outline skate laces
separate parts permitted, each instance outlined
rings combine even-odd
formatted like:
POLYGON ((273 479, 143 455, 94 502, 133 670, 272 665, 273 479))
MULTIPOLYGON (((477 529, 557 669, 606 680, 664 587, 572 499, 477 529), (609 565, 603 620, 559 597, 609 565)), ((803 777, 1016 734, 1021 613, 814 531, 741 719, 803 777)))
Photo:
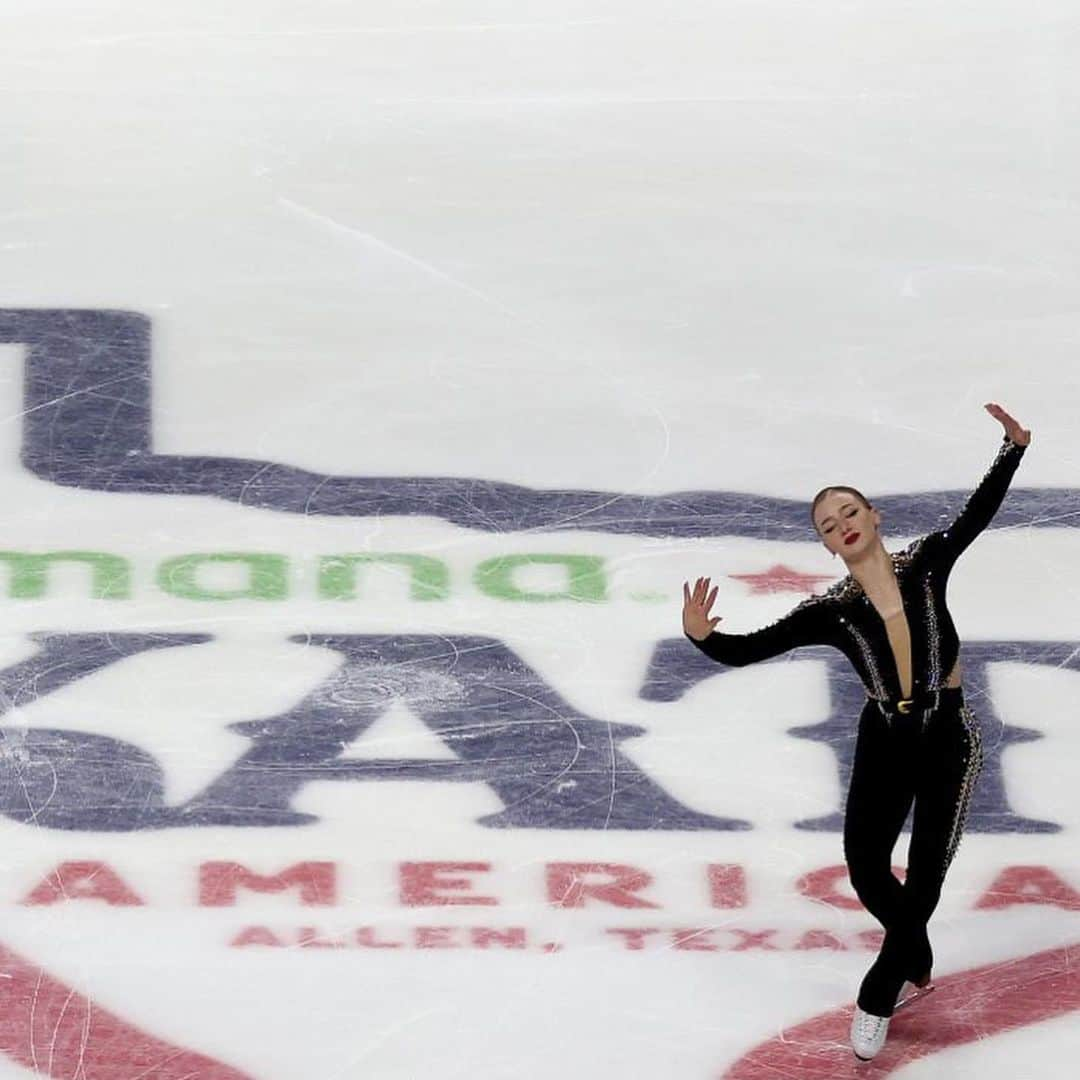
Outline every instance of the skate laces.
POLYGON ((878 1037, 883 1029, 887 1028, 890 1018, 877 1016, 858 1009, 856 1013, 856 1023, 858 1036, 862 1039, 873 1041, 878 1037))
POLYGON ((868 1013, 856 1006, 852 1024, 851 1037, 852 1048, 856 1056, 862 1060, 870 1060, 880 1051, 886 1039, 890 1018, 868 1013))

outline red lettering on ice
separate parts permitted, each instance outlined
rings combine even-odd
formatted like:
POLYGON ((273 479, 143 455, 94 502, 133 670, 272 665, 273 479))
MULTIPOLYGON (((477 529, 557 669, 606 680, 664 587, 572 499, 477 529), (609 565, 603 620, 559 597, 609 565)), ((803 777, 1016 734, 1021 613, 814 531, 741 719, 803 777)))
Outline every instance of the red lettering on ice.
POLYGON ((735 864, 709 864, 708 869, 708 876, 711 907, 724 909, 745 907, 747 903, 747 886, 745 872, 742 866, 735 864))
POLYGON ((994 909, 1020 904, 1043 904, 1055 906, 1068 910, 1080 910, 1080 894, 1047 866, 1011 866, 1003 870, 976 903, 976 909, 994 909))
POLYGON ((547 896, 552 905, 563 908, 584 908, 587 897, 621 908, 656 909, 659 905, 635 894, 652 883, 652 876, 641 869, 623 864, 601 863, 552 863, 547 868, 547 896))
POLYGON ((336 865, 331 862, 303 862, 295 864, 273 875, 261 875, 240 864, 232 862, 209 862, 201 865, 199 873, 199 902, 201 906, 232 906, 236 904, 237 890, 241 887, 258 893, 278 893, 294 888, 299 889, 301 904, 313 906, 328 906, 336 903, 337 889, 336 865))
POLYGON ((94 861, 63 862, 24 898, 22 904, 32 906, 49 905, 68 900, 96 899, 105 901, 109 906, 141 906, 145 903, 123 880, 120 876, 105 863, 94 861))
POLYGON ((489 872, 491 864, 484 862, 408 862, 400 865, 400 897, 403 904, 409 907, 467 905, 498 905, 498 900, 492 897, 469 894, 474 884, 466 877, 444 875, 489 872), (447 895, 447 891, 458 894, 467 893, 469 895, 447 895))

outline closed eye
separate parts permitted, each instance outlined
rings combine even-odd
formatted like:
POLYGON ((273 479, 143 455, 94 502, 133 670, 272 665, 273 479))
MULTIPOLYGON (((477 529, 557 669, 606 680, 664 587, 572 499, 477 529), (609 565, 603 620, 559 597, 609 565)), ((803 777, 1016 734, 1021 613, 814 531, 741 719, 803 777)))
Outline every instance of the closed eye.
MULTIPOLYGON (((853 509, 848 513, 844 515, 848 518, 854 517, 858 510, 853 509)), ((831 532, 836 527, 833 525, 831 525, 823 531, 826 535, 831 532)))

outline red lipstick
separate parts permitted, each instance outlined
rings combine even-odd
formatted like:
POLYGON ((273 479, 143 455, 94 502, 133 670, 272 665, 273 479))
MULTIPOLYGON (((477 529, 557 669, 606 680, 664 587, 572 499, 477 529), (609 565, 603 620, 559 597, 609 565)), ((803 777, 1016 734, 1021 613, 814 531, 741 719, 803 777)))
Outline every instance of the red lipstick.
POLYGON ((847 545, 853 543, 859 538, 860 534, 858 533, 853 533, 844 539, 844 544, 847 545))

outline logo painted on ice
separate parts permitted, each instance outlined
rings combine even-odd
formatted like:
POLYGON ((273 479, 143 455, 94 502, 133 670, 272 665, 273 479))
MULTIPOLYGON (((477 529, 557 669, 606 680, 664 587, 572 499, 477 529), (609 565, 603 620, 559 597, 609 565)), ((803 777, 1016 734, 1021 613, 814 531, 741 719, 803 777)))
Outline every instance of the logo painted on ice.
MULTIPOLYGON (((339 669, 280 715, 232 725, 248 748, 203 790, 180 805, 167 805, 162 765, 141 747, 113 737, 60 728, 0 728, 0 815, 49 829, 114 832, 181 827, 298 827, 317 819, 292 808, 306 784, 318 781, 436 780, 485 783, 504 806, 478 823, 492 828, 734 830, 753 827, 748 821, 702 813, 675 800, 621 748, 643 729, 579 713, 502 641, 468 636, 326 634, 294 639, 339 655, 339 669), (451 760, 350 760, 344 749, 400 700, 453 752, 451 760)), ((275 511, 325 516, 424 515, 486 532, 585 530, 651 536, 745 535, 760 539, 802 539, 808 532, 803 501, 712 490, 649 496, 590 491, 548 491, 475 478, 332 476, 261 460, 155 453, 151 417, 151 323, 144 315, 124 311, 0 310, 0 341, 27 346, 21 462, 45 481, 93 491, 208 496, 275 511), (743 510, 750 497, 758 512, 750 519, 743 510)), ((57 1078, 79 1068, 115 1080, 149 1070, 157 1077, 245 1080, 236 1069, 155 1037, 108 1012, 46 972, 0 945, 0 1040, 7 1056, 57 1078)), ((1075 1010, 1080 1003, 1076 946, 955 975, 938 985, 940 1021, 926 1039, 910 1038, 901 1015, 887 1051, 869 1069, 881 1077, 925 1053, 1075 1010)), ((1061 826, 1023 816, 1010 808, 1001 771, 1002 750, 1042 734, 1006 724, 994 713, 988 690, 988 664, 1006 661, 1076 669, 1080 660, 1073 641, 964 643, 965 684, 986 730, 984 772, 969 813, 970 832, 1057 832, 1061 826)), ((0 672, 0 718, 126 659, 158 650, 197 648, 212 639, 198 634, 39 633, 35 655, 0 672)), ((778 1073, 813 1080, 838 1075, 849 1014, 840 1009, 809 1021, 756 1048, 724 1072, 725 1080, 753 1080, 778 1073)), ((790 655, 824 662, 832 702, 827 720, 789 733, 830 747, 845 791, 853 752, 851 720, 861 708, 864 690, 844 660, 829 649, 809 648, 790 655)), ((699 683, 727 673, 675 638, 656 645, 638 694, 643 701, 676 702, 699 683)), ((1014 489, 991 525, 1072 526, 1077 489, 1014 489)), ((916 536, 944 524, 943 508, 964 501, 966 490, 884 496, 876 500, 899 533, 916 536)), ((44 574, 32 555, 13 566, 23 587, 35 596, 44 574)), ((798 829, 838 831, 840 807, 827 815, 793 823, 798 829)))
MULTIPOLYGON (((699 812, 673 798, 620 748, 644 729, 580 714, 504 643, 486 637, 316 635, 297 640, 338 653, 343 662, 337 673, 279 716, 231 725, 250 747, 205 789, 180 806, 166 804, 162 765, 142 748, 117 738, 62 729, 4 730, 0 756, 0 815, 53 829, 111 831, 228 825, 246 827, 302 825, 316 819, 292 809, 294 797, 313 780, 347 782, 413 779, 485 783, 505 807, 478 822, 491 828, 733 830, 752 828, 752 822, 699 812), (452 752, 453 760, 348 760, 343 749, 401 699, 452 752)), ((754 495, 754 520, 746 518, 744 493, 694 492, 655 497, 537 490, 479 479, 327 476, 261 460, 155 454, 151 435, 151 322, 138 313, 110 311, 0 310, 0 341, 26 345, 22 461, 35 475, 54 483, 98 491, 211 496, 272 510, 319 515, 435 515, 462 526, 498 531, 574 528, 649 535, 698 536, 723 532, 786 539, 806 533, 804 503, 754 495)), ((1080 662, 1073 642, 995 642, 965 643, 965 682, 992 737, 985 739, 986 764, 968 819, 970 832, 1055 832, 1061 826, 1019 815, 1009 805, 1001 773, 1001 753, 1011 743, 1043 737, 1040 733, 1007 725, 994 714, 987 689, 987 664, 1002 660, 1076 668, 1080 662)), ((23 706, 123 659, 153 650, 198 647, 203 634, 34 634, 38 653, 0 673, 0 710, 23 706)), ((826 664, 832 708, 824 723, 791 729, 793 735, 830 747, 845 791, 853 752, 851 720, 862 705, 863 690, 843 659, 827 648, 807 648, 790 655, 826 664)), ((701 681, 728 673, 686 646, 681 636, 657 644, 638 695, 645 701, 675 702, 701 681)), ((942 504, 963 499, 960 492, 881 497, 879 503, 902 533, 928 531, 939 525, 942 504)), ((1014 490, 993 524, 1070 522, 1053 510, 1076 499, 1073 490, 1014 490)), ((839 808, 826 816, 793 823, 800 829, 839 831, 839 808)))
MULTIPOLYGON (((441 518, 458 525, 489 532, 572 529, 657 536, 743 535, 761 539, 789 539, 807 536, 806 503, 759 494, 695 491, 656 496, 589 491, 541 490, 479 478, 441 477, 355 477, 318 474, 275 462, 224 457, 159 454, 153 451, 151 404, 151 322, 135 312, 100 310, 0 310, 0 343, 21 343, 27 347, 22 458, 24 465, 43 480, 79 488, 115 492, 213 496, 244 505, 307 515, 367 516, 416 515, 441 518), (756 513, 746 515, 747 500, 752 500, 756 513)), ((1067 526, 1077 522, 1065 512, 1075 508, 1078 489, 1015 489, 990 528, 1017 524, 1067 526)), ((883 495, 876 501, 899 534, 916 536, 948 522, 942 508, 965 500, 967 491, 883 495)))
POLYGON ((251 1076, 200 1053, 183 1048, 141 1029, 0 943, 0 1051, 37 1075, 63 1080, 76 1076, 97 1080, 128 1080, 137 1076, 159 1080, 254 1080, 251 1076))
MULTIPOLYGON (((489 638, 439 635, 304 635, 293 640, 338 653, 343 664, 297 704, 279 715, 230 725, 250 743, 247 750, 202 791, 178 807, 165 803, 165 778, 158 760, 137 745, 109 736, 72 730, 0 728, 0 815, 53 830, 114 831, 216 826, 263 827, 299 826, 318 819, 291 809, 295 797, 311 782, 448 781, 485 783, 505 808, 478 821, 491 828, 674 830, 738 830, 752 827, 752 822, 698 812, 673 798, 620 748, 642 728, 588 717, 570 705, 504 643, 489 638), (349 760, 345 749, 397 702, 404 702, 453 754, 452 760, 349 760)), ((207 635, 112 633, 32 634, 39 651, 0 673, 0 700, 5 711, 28 705, 124 659, 155 650, 198 647, 207 635)), ((1009 805, 1001 773, 1001 752, 1007 745, 1041 736, 999 721, 986 707, 981 720, 998 730, 987 741, 984 775, 971 807, 969 830, 991 832, 1055 832, 1061 826, 1016 814, 1009 805)), ((864 695, 856 679, 831 650, 815 648, 798 651, 828 665, 834 712, 824 723, 791 729, 792 735, 826 744, 836 757, 842 790, 846 788, 854 746, 849 724, 864 695)), ((703 679, 723 677, 711 663, 676 639, 657 646, 639 696, 651 701, 675 701, 703 679)), ((1080 663, 1071 642, 973 643, 965 654, 966 680, 976 695, 985 687, 987 662, 1005 657, 1067 668, 1080 663)), ((839 831, 843 819, 839 808, 829 815, 794 823, 800 829, 839 831)))
MULTIPOLYGON (((834 1010, 784 1030, 750 1051, 722 1073, 716 1080, 771 1080, 778 1076, 793 1080, 835 1080, 843 1075, 875 1080, 892 1075, 912 1062, 948 1049, 983 1041, 988 1037, 1068 1015, 1080 1009, 1080 944, 1074 944, 957 973, 936 981, 936 992, 926 1006, 930 1017, 917 1006, 895 1015, 884 1050, 871 1063, 855 1065, 847 1044, 852 1007, 834 1010)), ((1035 1072, 1044 1074, 1046 1050, 1034 1059, 1040 1063, 1035 1072)), ((969 1075, 963 1063, 953 1075, 969 1075)), ((956 1058, 949 1064, 957 1070, 956 1058)))

